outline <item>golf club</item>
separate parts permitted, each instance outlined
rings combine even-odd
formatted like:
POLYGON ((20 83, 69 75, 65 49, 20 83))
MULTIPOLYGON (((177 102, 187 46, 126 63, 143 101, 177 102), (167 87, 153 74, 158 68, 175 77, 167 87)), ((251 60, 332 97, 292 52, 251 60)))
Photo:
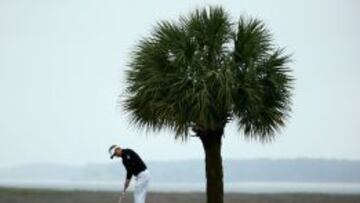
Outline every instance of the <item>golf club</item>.
POLYGON ((122 203, 122 199, 123 200, 125 195, 125 191, 123 191, 120 195, 118 203, 122 203))

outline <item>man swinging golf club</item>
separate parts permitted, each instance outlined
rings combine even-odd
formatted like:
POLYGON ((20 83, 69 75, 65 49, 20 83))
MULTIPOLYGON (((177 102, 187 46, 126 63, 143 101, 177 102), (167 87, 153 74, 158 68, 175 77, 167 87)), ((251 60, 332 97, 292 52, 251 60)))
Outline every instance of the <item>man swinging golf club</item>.
POLYGON ((117 145, 113 145, 109 148, 110 158, 112 159, 116 157, 122 158, 122 162, 125 167, 127 172, 124 186, 123 195, 130 184, 131 179, 133 175, 136 177, 136 182, 134 190, 134 199, 135 203, 145 203, 147 188, 150 181, 150 174, 144 162, 137 153, 130 149, 123 149, 117 145))

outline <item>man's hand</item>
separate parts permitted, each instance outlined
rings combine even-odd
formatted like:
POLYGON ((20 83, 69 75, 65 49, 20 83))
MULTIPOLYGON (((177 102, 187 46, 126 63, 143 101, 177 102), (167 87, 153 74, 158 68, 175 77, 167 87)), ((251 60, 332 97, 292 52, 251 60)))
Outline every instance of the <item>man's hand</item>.
POLYGON ((126 179, 125 183, 124 184, 124 193, 126 191, 130 184, 130 179, 126 179))

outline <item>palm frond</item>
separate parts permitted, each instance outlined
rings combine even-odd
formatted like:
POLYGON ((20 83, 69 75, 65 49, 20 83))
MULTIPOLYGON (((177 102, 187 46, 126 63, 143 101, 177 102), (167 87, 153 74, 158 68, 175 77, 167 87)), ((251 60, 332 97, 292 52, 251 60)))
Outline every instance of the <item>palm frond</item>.
POLYGON ((290 110, 290 102, 292 83, 293 79, 288 65, 290 57, 285 54, 283 50, 276 48, 272 43, 272 38, 270 33, 263 23, 257 19, 241 17, 237 23, 233 23, 227 12, 222 7, 211 7, 207 9, 198 9, 186 16, 181 16, 177 22, 162 21, 157 24, 150 36, 140 40, 132 54, 126 77, 127 82, 125 108, 132 116, 132 120, 134 124, 151 129, 158 130, 165 128, 173 129, 176 133, 176 137, 186 139, 191 128, 195 126, 199 129, 210 131, 224 128, 230 118, 235 118, 246 136, 263 140, 270 139, 275 131, 283 125, 290 110))

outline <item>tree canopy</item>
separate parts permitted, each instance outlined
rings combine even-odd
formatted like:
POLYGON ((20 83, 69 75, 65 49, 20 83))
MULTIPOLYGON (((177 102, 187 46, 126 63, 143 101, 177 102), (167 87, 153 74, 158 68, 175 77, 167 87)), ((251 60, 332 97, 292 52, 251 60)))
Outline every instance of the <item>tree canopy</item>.
POLYGON ((187 138, 191 129, 212 130, 223 128, 231 120, 237 122, 239 129, 247 137, 264 141, 271 140, 275 132, 283 125, 290 111, 292 85, 293 81, 289 67, 290 57, 283 49, 274 45, 272 35, 264 23, 258 19, 242 16, 237 21, 233 21, 229 14, 221 7, 210 7, 206 9, 199 9, 174 21, 161 21, 154 28, 150 35, 140 40, 132 53, 126 77, 127 83, 126 91, 125 110, 131 113, 133 122, 137 125, 151 129, 169 128, 175 131, 176 137, 187 138))

